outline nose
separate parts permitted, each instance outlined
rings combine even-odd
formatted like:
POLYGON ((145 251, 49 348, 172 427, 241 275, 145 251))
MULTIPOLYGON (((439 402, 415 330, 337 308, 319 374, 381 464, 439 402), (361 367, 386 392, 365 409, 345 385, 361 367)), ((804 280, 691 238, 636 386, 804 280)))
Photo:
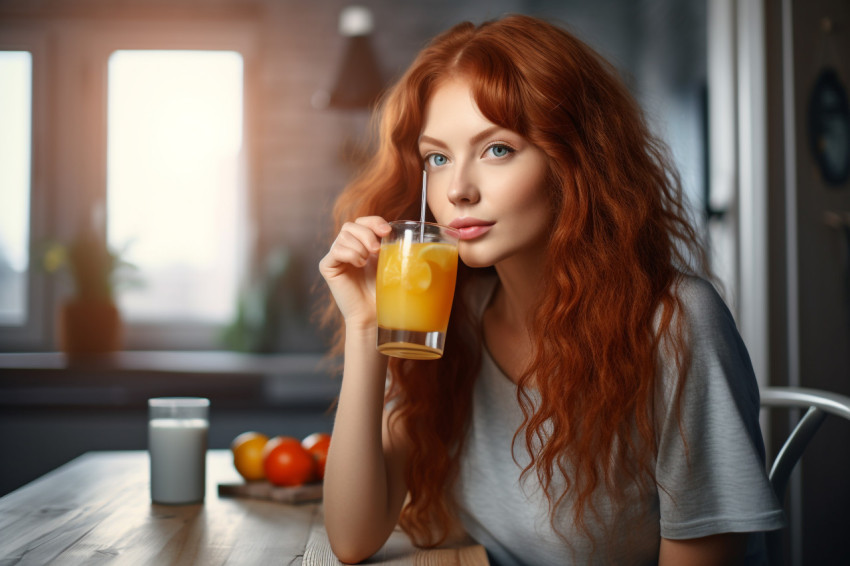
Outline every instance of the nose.
POLYGON ((474 204, 478 202, 480 195, 478 188, 477 183, 466 167, 459 167, 451 179, 447 194, 449 201, 456 206, 466 204, 474 204))

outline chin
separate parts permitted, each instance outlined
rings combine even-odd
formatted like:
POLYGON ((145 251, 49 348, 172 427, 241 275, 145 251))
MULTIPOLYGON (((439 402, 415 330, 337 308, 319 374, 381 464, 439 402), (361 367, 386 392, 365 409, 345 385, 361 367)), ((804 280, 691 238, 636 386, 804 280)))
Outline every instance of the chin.
POLYGON ((487 254, 477 253, 473 250, 465 249, 461 242, 459 249, 459 258, 467 267, 474 268, 485 268, 494 266, 496 262, 491 256, 487 254))
POLYGON ((467 267, 477 269, 492 267, 493 265, 492 263, 480 262, 473 262, 462 259, 462 263, 467 267))

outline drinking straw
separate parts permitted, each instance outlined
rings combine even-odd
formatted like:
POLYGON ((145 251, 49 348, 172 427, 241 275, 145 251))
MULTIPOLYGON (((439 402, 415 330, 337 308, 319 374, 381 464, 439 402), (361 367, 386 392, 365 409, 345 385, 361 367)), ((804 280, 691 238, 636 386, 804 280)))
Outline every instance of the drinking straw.
POLYGON ((427 171, 423 169, 422 182, 421 210, 420 219, 420 241, 424 241, 424 228, 426 205, 427 183, 427 171))

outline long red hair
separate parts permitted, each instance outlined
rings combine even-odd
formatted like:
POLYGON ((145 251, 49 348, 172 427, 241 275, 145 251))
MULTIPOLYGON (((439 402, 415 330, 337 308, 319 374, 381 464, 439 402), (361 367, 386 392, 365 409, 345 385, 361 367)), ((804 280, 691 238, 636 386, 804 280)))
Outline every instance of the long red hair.
MULTIPOLYGON (((437 37, 424 49, 380 104, 379 145, 373 159, 339 197, 334 210, 337 226, 358 216, 378 214, 388 219, 419 218, 419 184, 423 163, 417 147, 426 103, 441 81, 455 75, 469 80, 478 109, 491 122, 519 133, 548 155, 548 186, 555 217, 546 257, 544 290, 532 319, 533 359, 519 380, 518 397, 525 419, 514 440, 523 442, 532 459, 523 473, 535 473, 549 500, 553 527, 556 508, 570 495, 576 525, 585 529, 587 512, 593 512, 592 495, 603 486, 615 502, 623 490, 622 478, 645 487, 655 484, 651 462, 656 452, 653 412, 658 350, 669 337, 682 376, 688 354, 673 315, 679 305, 674 290, 681 273, 706 270, 696 232, 691 228, 678 179, 662 144, 651 134, 639 108, 613 68, 584 43, 562 29, 532 17, 516 15, 477 26, 464 22, 437 37)), ((454 514, 450 488, 457 475, 482 348, 480 331, 464 299, 470 284, 485 271, 461 267, 444 358, 431 362, 390 359, 392 416, 400 420, 415 446, 405 473, 410 496, 401 516, 401 525, 417 543, 429 546, 443 541, 454 514)))

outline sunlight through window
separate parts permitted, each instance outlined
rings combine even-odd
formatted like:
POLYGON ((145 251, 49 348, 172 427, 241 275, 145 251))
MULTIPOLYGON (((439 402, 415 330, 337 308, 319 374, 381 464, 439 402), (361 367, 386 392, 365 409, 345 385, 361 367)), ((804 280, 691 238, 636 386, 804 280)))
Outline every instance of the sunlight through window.
POLYGON ((245 231, 241 158, 243 142, 243 61, 239 53, 219 51, 116 51, 109 60, 107 227, 109 242, 137 267, 142 283, 117 293, 124 317, 129 321, 150 322, 189 321, 227 323, 234 309, 241 267, 240 250, 245 231))
POLYGON ((32 63, 31 53, 22 51, 0 51, 0 146, 0 325, 20 325, 26 322, 28 259, 31 155, 32 63))

